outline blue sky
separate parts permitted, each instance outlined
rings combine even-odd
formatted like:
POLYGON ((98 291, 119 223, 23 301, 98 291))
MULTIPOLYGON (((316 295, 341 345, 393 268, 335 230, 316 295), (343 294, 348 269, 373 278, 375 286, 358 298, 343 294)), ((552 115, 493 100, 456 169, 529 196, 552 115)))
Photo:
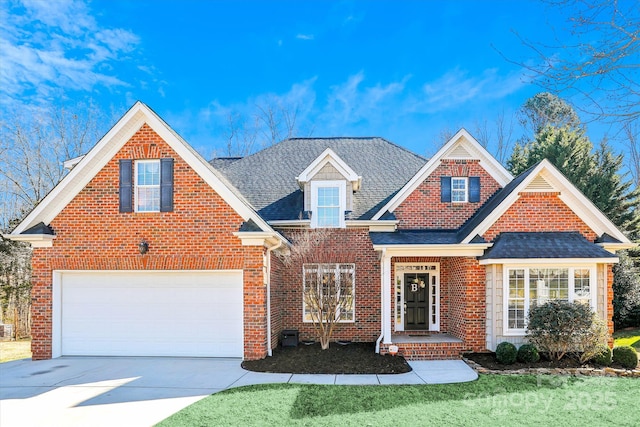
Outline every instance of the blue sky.
MULTIPOLYGON (((473 133, 486 120, 490 128, 500 113, 509 119, 525 100, 540 91, 519 67, 505 60, 499 53, 520 61, 534 60, 513 31, 538 42, 548 41, 552 35, 561 37, 566 18, 539 1, 315 1, 93 0, 0 0, 0 106, 4 113, 61 104, 68 108, 92 102, 117 119, 137 100, 145 102, 206 157, 222 151, 227 135, 229 114, 252 117, 258 105, 280 105, 296 109, 300 136, 381 136, 423 155, 433 154, 444 133, 464 127, 473 133)), ((602 136, 603 130, 594 124, 591 135, 595 142, 602 136)), ((522 132, 515 128, 513 138, 522 132)))

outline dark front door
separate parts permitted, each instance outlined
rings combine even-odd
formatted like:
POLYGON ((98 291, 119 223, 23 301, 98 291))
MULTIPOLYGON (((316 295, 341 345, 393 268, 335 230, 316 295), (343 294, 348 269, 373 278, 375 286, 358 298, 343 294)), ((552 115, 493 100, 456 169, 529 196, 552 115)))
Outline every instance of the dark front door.
POLYGON ((404 281, 405 290, 404 294, 405 300, 405 330, 428 330, 428 306, 429 278, 428 274, 410 274, 405 274, 404 281))

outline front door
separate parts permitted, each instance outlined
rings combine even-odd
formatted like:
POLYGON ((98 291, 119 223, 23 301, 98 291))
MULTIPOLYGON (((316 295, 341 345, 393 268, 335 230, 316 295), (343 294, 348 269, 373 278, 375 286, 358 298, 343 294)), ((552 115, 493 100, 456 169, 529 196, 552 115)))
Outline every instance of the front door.
POLYGON ((429 274, 425 273, 407 273, 404 277, 405 317, 405 330, 429 330, 428 321, 429 317, 428 312, 429 303, 428 299, 429 287, 429 274))

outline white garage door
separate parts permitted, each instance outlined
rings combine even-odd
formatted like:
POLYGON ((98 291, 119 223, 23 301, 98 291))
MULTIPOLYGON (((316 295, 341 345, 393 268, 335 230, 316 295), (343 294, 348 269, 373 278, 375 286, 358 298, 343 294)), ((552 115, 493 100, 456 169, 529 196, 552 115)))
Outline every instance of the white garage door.
POLYGON ((146 356, 243 357, 243 321, 242 272, 66 272, 61 274, 61 355, 146 356))

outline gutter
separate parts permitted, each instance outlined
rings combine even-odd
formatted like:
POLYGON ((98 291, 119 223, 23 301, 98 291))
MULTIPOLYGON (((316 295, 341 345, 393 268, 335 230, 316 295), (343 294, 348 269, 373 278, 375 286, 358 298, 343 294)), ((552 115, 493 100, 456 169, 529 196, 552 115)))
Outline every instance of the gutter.
POLYGON ((384 336, 384 276, 386 272, 384 270, 384 261, 386 253, 386 249, 382 249, 380 258, 381 270, 381 311, 380 309, 381 319, 380 323, 381 327, 381 331, 380 336, 376 339, 375 353, 378 354, 380 353, 380 344, 384 336))
POLYGON ((267 332, 268 356, 271 357, 272 355, 271 338, 271 254, 273 250, 280 248, 283 244, 283 240, 278 240, 278 244, 267 249, 267 271, 266 273, 267 277, 266 281, 267 303, 267 332))

